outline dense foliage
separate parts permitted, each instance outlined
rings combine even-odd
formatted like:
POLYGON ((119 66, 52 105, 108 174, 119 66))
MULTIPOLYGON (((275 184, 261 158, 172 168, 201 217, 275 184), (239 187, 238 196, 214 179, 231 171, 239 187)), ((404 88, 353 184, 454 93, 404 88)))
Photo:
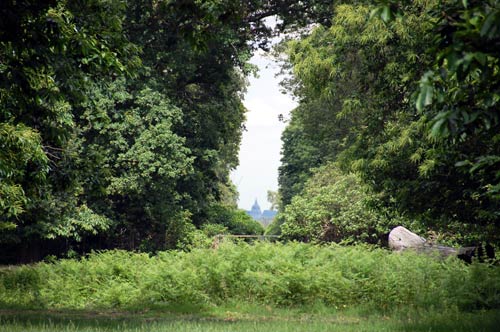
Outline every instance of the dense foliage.
POLYGON ((300 195, 295 196, 282 214, 283 222, 281 229, 283 237, 310 242, 333 242, 382 244, 386 242, 388 230, 401 224, 415 230, 416 224, 410 226, 402 217, 390 216, 387 211, 376 208, 378 197, 370 189, 356 174, 344 174, 333 164, 328 164, 313 171, 313 176, 306 182, 305 187, 300 195))
POLYGON ((283 84, 300 100, 285 130, 279 192, 270 196, 282 212, 267 232, 305 240, 378 242, 393 224, 413 222, 463 243, 487 240, 499 245, 500 196, 499 79, 500 7, 497 0, 481 1, 381 1, 379 5, 367 1, 295 0, 204 1, 108 0, 74 1, 6 0, 0 4, 0 256, 2 262, 33 261, 51 253, 61 255, 72 249, 82 253, 94 249, 119 248, 149 251, 191 247, 199 236, 211 236, 219 232, 262 233, 262 228, 236 209, 236 192, 228 174, 235 166, 246 111, 241 101, 247 75, 255 71, 248 61, 257 47, 268 49, 269 39, 278 31, 294 32, 279 48, 287 58, 283 68, 293 75, 283 84), (275 15, 279 18, 275 32, 265 24, 265 18, 275 15))
MULTIPOLYGON (((375 206, 385 213, 415 220, 462 243, 487 240, 498 244, 500 200, 496 192, 498 181, 498 60, 498 3, 494 1, 413 1, 387 3, 379 6, 359 4, 336 4, 330 25, 317 25, 306 35, 281 46, 288 58, 285 68, 289 68, 294 77, 283 84, 299 98, 300 104, 292 113, 291 120, 283 135, 283 156, 279 182, 284 223, 297 223, 299 219, 288 206, 297 195, 296 203, 310 196, 311 188, 304 187, 313 174, 312 170, 331 161, 337 161, 346 174, 356 173, 377 195, 375 206)), ((310 210, 320 212, 329 208, 326 202, 310 210)), ((309 223, 316 219, 307 217, 309 223)), ((388 226, 393 220, 385 220, 388 226)))
MULTIPOLYGON (((14 233, 2 231, 0 241, 20 241, 33 234, 47 236, 51 233, 51 223, 78 217, 78 210, 85 210, 86 215, 94 215, 78 199, 82 184, 81 174, 74 165, 78 160, 77 148, 79 119, 87 94, 92 88, 92 81, 98 77, 125 75, 138 67, 137 48, 127 40, 121 29, 125 7, 123 3, 95 1, 66 3, 55 1, 4 1, 0 8, 2 19, 0 27, 0 72, 1 76, 0 97, 0 224, 12 229, 17 228, 14 233)), ((89 223, 85 227, 89 232, 104 228, 101 222, 97 227, 89 223)))
POLYGON ((237 164, 237 156, 245 110, 241 102, 246 77, 254 70, 247 62, 256 46, 265 48, 272 31, 264 23, 265 17, 282 13, 281 29, 318 19, 325 12, 328 2, 318 0, 306 5, 287 1, 153 1, 149 0, 35 1, 8 1, 0 5, 0 224, 0 240, 6 261, 35 260, 50 252, 63 253, 71 248, 82 252, 94 248, 119 247, 133 249, 153 250, 176 247, 191 230, 210 223, 212 206, 223 205, 236 216, 236 195, 228 175, 237 164), (308 12, 298 22, 294 18, 301 12, 308 12))
POLYGON ((370 306, 379 310, 389 310, 405 307, 428 309, 431 305, 434 310, 449 309, 469 310, 499 308, 499 268, 479 264, 466 265, 457 259, 444 261, 431 257, 411 253, 397 254, 384 250, 361 246, 356 247, 324 246, 296 243, 282 245, 261 243, 252 245, 226 243, 217 250, 209 249, 199 249, 188 252, 172 251, 160 253, 156 256, 119 251, 92 254, 81 260, 61 260, 54 263, 46 263, 0 270, 0 302, 3 307, 92 309, 99 308, 149 308, 187 305, 204 307, 235 302, 289 306, 320 303, 339 308, 347 308, 359 305, 370 306))

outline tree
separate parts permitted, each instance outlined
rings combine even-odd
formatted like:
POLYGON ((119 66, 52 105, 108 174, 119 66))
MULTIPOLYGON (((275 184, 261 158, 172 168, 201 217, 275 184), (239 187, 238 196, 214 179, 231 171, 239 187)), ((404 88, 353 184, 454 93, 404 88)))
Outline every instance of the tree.
POLYGON ((180 203, 183 194, 176 190, 177 183, 192 172, 193 157, 185 144, 185 139, 174 133, 174 128, 182 119, 181 110, 158 92, 146 87, 139 91, 129 90, 122 78, 93 91, 91 104, 80 121, 91 124, 91 118, 98 117, 107 124, 100 126, 82 126, 82 135, 84 139, 80 153, 82 158, 93 161, 92 179, 86 183, 87 200, 92 207, 114 221, 114 233, 107 235, 111 239, 121 242, 120 246, 135 248, 142 242, 149 241, 148 248, 165 249, 166 233, 170 223, 175 223, 185 212, 180 203))
MULTIPOLYGON (((330 28, 318 26, 306 37, 289 43, 286 49, 294 77, 287 85, 301 101, 299 107, 292 112, 292 120, 284 135, 283 164, 280 176, 280 190, 286 190, 283 195, 285 204, 287 203, 286 185, 281 185, 288 181, 295 185, 303 184, 310 174, 309 169, 333 160, 344 160, 347 169, 354 160, 354 165, 364 165, 363 159, 375 159, 378 155, 376 151, 378 145, 389 139, 396 139, 411 118, 402 110, 411 110, 412 77, 418 77, 420 64, 426 58, 418 58, 418 54, 430 37, 426 37, 430 24, 425 22, 426 16, 417 8, 411 22, 411 28, 404 24, 390 28, 381 23, 369 20, 370 7, 362 5, 337 5, 330 28), (303 176, 299 181, 284 172, 287 168, 295 171, 302 169, 303 176), (293 144, 286 135, 291 129, 302 134, 293 144), (299 153, 306 157, 308 150, 316 151, 303 159, 293 156, 299 153), (400 127, 396 130, 383 130, 395 124, 400 127), (306 147, 293 149, 299 143, 306 147)), ((299 186, 293 195, 301 191, 299 186)), ((411 163, 409 169, 415 169, 411 163)))
MULTIPOLYGON (((500 78, 500 3, 496 1, 449 1, 441 6, 440 11, 436 10, 429 12, 436 22, 435 30, 439 32, 428 52, 433 59, 432 65, 422 77, 416 106, 418 110, 429 118, 429 135, 443 145, 453 147, 461 152, 452 156, 456 166, 463 176, 474 178, 478 184, 471 196, 481 197, 493 209, 482 209, 482 213, 489 213, 492 221, 500 219, 497 208, 500 201, 500 152, 499 136, 500 118, 498 110, 500 92, 499 88, 500 78)), ((439 150, 435 151, 436 161, 451 157, 446 151, 439 150)))
MULTIPOLYGON (((478 240, 484 239, 498 243, 497 231, 499 216, 498 211, 500 200, 498 193, 500 174, 498 170, 499 161, 498 128, 498 70, 499 16, 498 1, 446 1, 427 11, 430 21, 434 22, 433 30, 435 37, 425 51, 431 61, 427 64, 425 73, 421 76, 418 96, 415 102, 420 119, 425 125, 425 134, 432 143, 426 152, 420 173, 429 178, 448 173, 448 183, 457 184, 445 186, 445 206, 438 206, 438 211, 449 220, 458 221, 458 225, 472 234, 471 238, 478 240)), ((405 20, 407 4, 404 2, 388 6, 386 12, 392 11, 397 15, 391 15, 390 25, 395 20, 405 20)))
POLYGON ((276 210, 279 208, 280 200, 279 193, 275 191, 269 190, 267 192, 267 201, 271 204, 270 209, 272 210, 276 210))
MULTIPOLYGON (((496 104, 485 102, 495 100, 496 53, 486 45, 495 45, 495 5, 470 2, 465 10, 461 10, 462 3, 452 1, 445 4, 434 2, 394 2, 385 7, 358 5, 337 5, 330 27, 317 26, 309 35, 288 44, 287 52, 294 77, 289 83, 301 103, 291 116, 301 120, 291 124, 305 137, 299 141, 319 152, 311 158, 299 162, 307 179, 307 169, 332 160, 340 162, 342 169, 359 173, 364 182, 378 193, 380 206, 391 209, 425 222, 428 227, 462 237, 462 241, 486 239, 495 241, 498 205, 495 194, 497 158, 496 123, 492 114, 496 104), (370 13, 387 21, 369 19, 370 13)), ((284 134, 284 166, 293 170, 292 146, 284 134)), ((305 182, 281 173, 280 184, 290 180, 290 185, 282 186, 280 190, 305 182)))
POLYGON ((295 120, 294 113, 292 111, 292 120, 283 132, 282 137, 283 142, 281 164, 278 170, 279 174, 278 182, 279 184, 279 194, 281 198, 281 208, 289 204, 294 196, 301 192, 306 180, 310 176, 312 168, 320 165, 321 160, 317 149, 312 140, 305 135, 305 130, 301 128, 299 120, 295 120))
MULTIPOLYGON (((2 241, 17 241, 28 236, 49 237, 54 236, 52 224, 54 220, 73 219, 84 211, 91 214, 78 199, 81 185, 80 180, 74 171, 76 159, 73 142, 76 137, 75 122, 92 81, 100 77, 110 77, 133 72, 139 62, 136 57, 136 48, 127 41, 122 32, 124 4, 120 2, 105 2, 96 0, 87 2, 37 1, 3 1, 0 10, 2 18, 0 25, 0 133, 0 184, 1 210, 0 224, 18 227, 2 233, 2 241)), ((84 232, 107 226, 103 224, 95 225, 88 223, 80 228, 84 232)), ((75 234, 73 230, 67 229, 62 233, 75 234)))

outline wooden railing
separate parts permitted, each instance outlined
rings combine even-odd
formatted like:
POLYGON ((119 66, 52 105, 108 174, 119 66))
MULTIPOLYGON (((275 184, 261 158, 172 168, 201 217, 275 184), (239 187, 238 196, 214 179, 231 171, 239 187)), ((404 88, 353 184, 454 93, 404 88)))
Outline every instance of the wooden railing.
POLYGON ((262 241, 270 239, 276 239, 280 237, 279 235, 243 235, 223 234, 219 234, 215 236, 214 235, 213 245, 212 243, 212 248, 216 249, 218 248, 220 243, 226 238, 230 238, 239 239, 237 238, 246 239, 256 239, 260 241, 262 241))

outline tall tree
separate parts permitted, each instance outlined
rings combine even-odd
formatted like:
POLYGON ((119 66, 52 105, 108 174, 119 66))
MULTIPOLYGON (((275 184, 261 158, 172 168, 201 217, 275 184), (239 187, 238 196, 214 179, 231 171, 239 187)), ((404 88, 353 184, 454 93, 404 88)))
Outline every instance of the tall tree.
POLYGON ((173 247, 192 222, 197 226, 207 222, 209 208, 223 201, 226 207, 233 188, 229 181, 229 171, 235 167, 245 110, 241 102, 246 75, 254 69, 246 63, 257 47, 265 48, 273 33, 265 23, 265 17, 282 15, 281 29, 301 25, 324 16, 330 6, 328 1, 253 0, 242 2, 209 0, 167 1, 140 0, 40 1, 2 1, 0 29, 0 194, 0 241, 30 243, 36 250, 38 241, 53 239, 56 246, 81 241, 93 245, 87 235, 104 234, 108 246, 151 249, 173 247))
POLYGON ((124 79, 118 79, 92 92, 92 101, 81 120, 83 141, 81 146, 80 157, 85 160, 91 160, 94 166, 92 170, 93 177, 85 186, 87 200, 92 208, 114 221, 112 231, 106 237, 116 246, 128 248, 160 249, 165 247, 166 232, 172 223, 183 221, 184 211, 179 203, 184 195, 176 190, 177 183, 192 172, 193 158, 185 144, 185 139, 174 133, 173 129, 182 119, 181 110, 173 105, 161 94, 148 88, 138 91, 128 89, 124 79), (105 125, 91 126, 93 117, 100 117, 105 125), (82 126, 86 120, 89 126, 82 126))
MULTIPOLYGON (((458 1, 455 5, 418 1, 399 6, 404 15, 387 24, 380 20, 369 19, 371 12, 387 18, 392 11, 364 5, 337 5, 330 27, 318 26, 306 37, 288 44, 288 55, 295 79, 291 81, 293 90, 300 99, 300 105, 293 113, 290 128, 304 133, 300 142, 320 152, 307 162, 296 158, 297 164, 313 167, 328 160, 340 160, 344 169, 359 172, 366 183, 382 194, 380 198, 383 205, 425 222, 431 227, 466 236, 469 241, 482 238, 495 241, 498 205, 494 195, 497 174, 495 170, 497 147, 494 130, 496 123, 492 114, 496 104, 486 103, 495 100, 495 55, 485 46, 484 68, 480 67, 483 58, 478 54, 479 59, 460 49, 475 46, 470 36, 479 38, 485 25, 494 30, 494 23, 486 24, 486 18, 495 16, 492 4, 457 11, 458 1), (470 114, 469 122, 456 120, 456 106, 470 114), (461 64, 468 59, 471 63, 471 71, 460 77, 461 64), (472 22, 462 25, 457 19, 471 17, 472 22), (471 115, 478 102, 483 109, 471 115), (448 139, 438 139, 437 133, 448 135, 448 139), (433 74, 425 72, 432 66, 436 68, 433 74), (443 68, 433 65, 435 58, 443 68), (478 8, 482 8, 487 13, 482 16, 478 8), (472 29, 473 22, 483 22, 472 29), (464 128, 459 130, 452 134, 452 128, 464 128), (441 55, 450 53, 450 59, 441 55), (468 167, 464 173, 459 167, 468 167), (416 93, 420 84, 420 96, 416 93), (459 64, 452 65, 456 58, 459 64), (454 112, 443 111, 448 108, 454 112)), ((294 151, 284 132, 284 168, 293 169, 295 159, 286 151, 294 151)), ((283 171, 280 175, 280 184, 292 179, 283 171)), ((477 45, 487 45, 487 37, 485 33, 477 45)), ((302 180, 291 180, 292 185, 300 184, 302 180)))
MULTIPOLYGON (((77 135, 75 118, 79 115, 91 82, 102 77, 111 77, 133 72, 139 62, 136 56, 137 49, 124 37, 122 23, 125 6, 124 2, 84 1, 13 1, 7 0, 0 5, 1 20, 0 25, 0 144, 1 148, 0 159, 0 224, 19 227, 8 232, 2 232, 2 241, 17 241, 26 236, 52 237, 60 235, 57 221, 77 218, 80 213, 79 206, 85 206, 79 199, 82 173, 75 172, 76 153, 74 141, 77 135)), ((81 225, 80 231, 85 232, 105 228, 105 223, 81 225)), ((92 215, 92 211, 84 210, 92 215)), ((65 229, 63 233, 72 231, 65 229)))

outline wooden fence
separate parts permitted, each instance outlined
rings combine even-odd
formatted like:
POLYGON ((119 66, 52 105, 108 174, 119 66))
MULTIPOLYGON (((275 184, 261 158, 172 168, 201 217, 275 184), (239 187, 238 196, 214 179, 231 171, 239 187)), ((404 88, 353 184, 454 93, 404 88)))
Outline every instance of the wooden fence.
POLYGON ((263 241, 273 239, 277 239, 281 236, 277 235, 243 235, 223 234, 219 234, 215 236, 212 244, 212 248, 217 249, 222 241, 226 238, 239 239, 255 239, 259 241, 263 241))

